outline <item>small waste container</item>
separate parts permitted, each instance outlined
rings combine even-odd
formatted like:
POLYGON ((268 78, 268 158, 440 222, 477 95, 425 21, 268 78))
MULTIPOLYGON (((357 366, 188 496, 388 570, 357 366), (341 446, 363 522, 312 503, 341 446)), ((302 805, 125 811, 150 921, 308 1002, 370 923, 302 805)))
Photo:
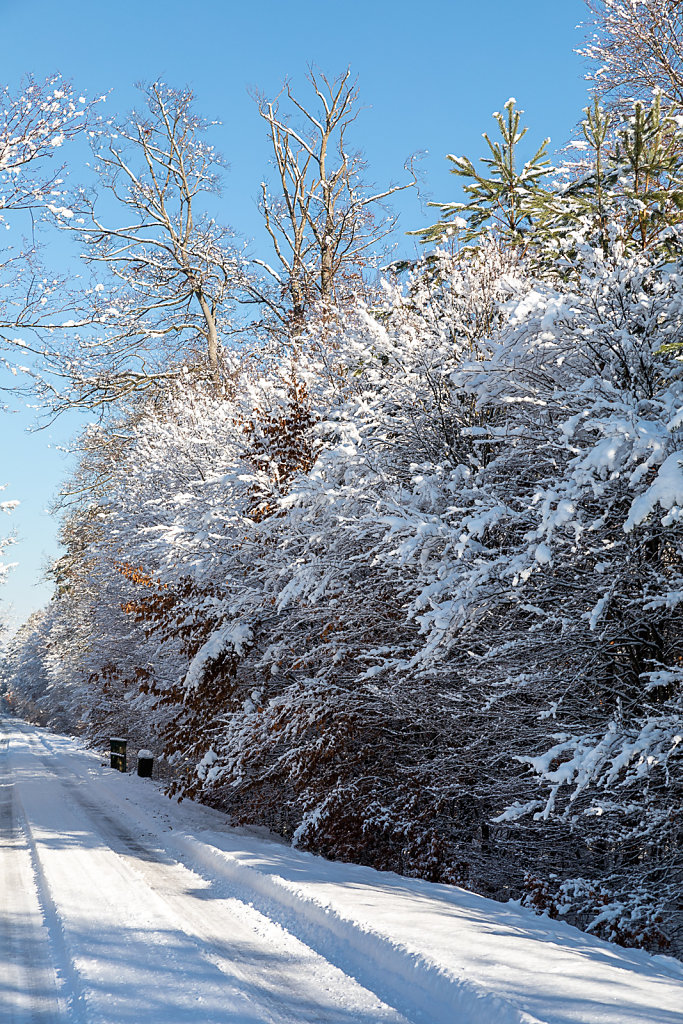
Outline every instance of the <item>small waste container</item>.
POLYGON ((127 769, 126 756, 127 739, 114 737, 110 739, 110 766, 119 771, 125 773, 127 769))
POLYGON ((139 777, 148 778, 152 778, 153 766, 153 756, 151 751, 146 749, 138 750, 137 773, 139 777))

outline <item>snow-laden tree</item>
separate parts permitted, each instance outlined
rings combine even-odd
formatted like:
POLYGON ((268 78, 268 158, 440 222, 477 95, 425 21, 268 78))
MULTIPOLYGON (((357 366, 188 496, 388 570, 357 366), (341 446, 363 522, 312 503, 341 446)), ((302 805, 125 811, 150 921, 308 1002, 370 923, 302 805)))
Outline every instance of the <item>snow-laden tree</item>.
POLYGON ((415 232, 426 242, 454 237, 471 244, 492 231, 509 245, 519 247, 533 262, 534 271, 551 279, 572 273, 571 253, 576 242, 592 231, 592 243, 600 245, 606 256, 615 237, 630 250, 657 250, 660 255, 677 254, 683 207, 683 146, 678 108, 659 94, 621 105, 620 112, 604 109, 596 98, 584 109, 580 137, 569 146, 572 157, 553 169, 548 164, 545 139, 532 157, 519 167, 518 148, 527 131, 514 98, 505 102, 504 114, 494 113, 500 137, 484 135, 490 154, 480 159, 485 168, 478 170, 470 157, 449 155, 453 173, 462 180, 466 201, 428 204, 440 210, 440 219, 431 227, 415 232))
MULTIPOLYGON (((0 501, 0 512, 10 514, 19 504, 18 500, 0 501)), ((0 538, 0 556, 1 558, 14 539, 10 537, 0 538)), ((10 565, 0 562, 0 583, 2 583, 11 567, 10 565)))
MULTIPOLYGON (((107 478, 107 500, 98 511, 105 539, 89 548, 101 572, 118 581, 113 601, 98 602, 97 655, 106 676, 105 650, 116 665, 116 644, 102 644, 123 604, 131 617, 130 640, 120 635, 122 675, 135 680, 126 652, 141 642, 135 619, 157 640, 152 669, 143 686, 174 712, 167 734, 168 747, 192 772, 183 789, 239 807, 243 819, 266 820, 318 849, 406 868, 463 880, 463 870, 433 861, 439 841, 428 819, 444 788, 429 789, 422 803, 423 827, 410 824, 423 760, 414 738, 442 734, 439 715, 424 697, 424 681, 407 702, 391 688, 384 693, 371 681, 377 651, 391 651, 394 662, 409 660, 419 641, 419 627, 403 611, 406 569, 398 558, 381 568, 381 549, 395 510, 410 498, 415 467, 468 461, 477 450, 464 427, 480 421, 471 401, 454 395, 448 376, 499 317, 498 306, 516 262, 491 241, 472 265, 455 263, 446 253, 437 254, 427 276, 415 275, 405 293, 389 291, 381 323, 364 312, 332 329, 328 318, 304 343, 296 360, 276 352, 239 380, 230 399, 181 391, 166 410, 152 412, 137 425, 128 454, 107 478), (404 753, 397 792, 396 743, 404 753), (380 808, 382 787, 391 813, 380 808), (117 575, 116 560, 128 567, 117 575)), ((435 483, 418 502, 414 515, 420 518, 434 493, 435 483)))
MULTIPOLYGON (((460 704, 460 760, 475 764, 469 796, 487 811, 498 858, 491 877, 524 861, 530 871, 529 899, 541 900, 544 884, 557 889, 554 907, 585 912, 584 922, 624 941, 665 941, 660 922, 673 916, 680 882, 679 815, 681 776, 680 596, 681 549, 678 522, 683 483, 680 452, 682 294, 679 268, 641 255, 626 256, 619 244, 609 256, 584 244, 576 254, 575 285, 568 288, 547 283, 513 289, 506 324, 492 335, 487 358, 457 371, 452 381, 456 394, 469 395, 482 420, 467 428, 480 456, 450 467, 441 482, 432 471, 419 485, 437 496, 433 509, 418 509, 404 498, 393 512, 383 552, 418 571, 406 610, 421 628, 409 662, 388 658, 375 677, 408 671, 460 679, 447 722, 454 730, 460 704)), ((445 775, 457 777, 457 761, 441 762, 445 775)))
MULTIPOLYGON (((618 249, 607 258, 582 249, 576 291, 534 290, 521 300, 490 360, 464 383, 479 405, 506 411, 507 423, 489 433, 501 454, 486 467, 478 500, 481 510, 460 537, 463 560, 472 557, 477 588, 471 607, 487 610, 475 633, 484 641, 476 670, 483 683, 498 684, 497 701, 515 709, 516 758, 538 778, 541 791, 534 795, 523 776, 514 783, 525 793, 500 815, 501 822, 526 821, 543 836, 546 821, 565 846, 563 874, 575 849, 577 876, 602 877, 605 889, 584 884, 576 889, 577 903, 592 904, 594 928, 604 920, 607 933, 635 941, 642 932, 655 939, 661 914, 673 914, 680 878, 678 807, 681 788, 681 627, 679 605, 682 548, 678 519, 683 487, 680 423, 683 415, 681 365, 676 353, 683 337, 683 293, 679 269, 640 256, 623 257, 618 249)), ((437 600, 427 619, 433 630, 441 602, 437 600)), ((465 622, 458 631, 461 641, 469 631, 465 622)))
POLYGON ((481 234, 482 229, 494 225, 500 237, 513 245, 523 245, 538 215, 539 206, 546 193, 546 181, 552 170, 547 154, 548 138, 544 139, 531 157, 520 166, 519 145, 528 132, 528 126, 521 126, 521 115, 525 112, 517 107, 515 98, 511 97, 504 103, 503 112, 493 113, 500 137, 492 139, 486 131, 483 136, 488 146, 488 154, 479 161, 485 166, 480 172, 469 157, 449 154, 447 158, 452 165, 450 172, 463 181, 462 188, 467 200, 444 203, 429 202, 429 206, 440 209, 439 221, 428 228, 413 233, 421 236, 424 241, 440 241, 443 237, 456 231, 464 231, 464 238, 470 241, 481 234))
POLYGON ((34 210, 54 205, 56 210, 64 194, 62 177, 64 167, 53 162, 63 145, 84 129, 90 106, 83 96, 77 97, 69 83, 63 81, 58 74, 39 82, 29 76, 23 81, 20 89, 13 94, 6 85, 0 89, 0 205, 4 220, 7 211, 34 210))
MULTIPOLYGON (((32 614, 16 633, 4 646, 2 662, 0 670, 0 689, 7 706, 15 713, 44 725, 49 716, 41 708, 38 703, 46 694, 49 682, 45 661, 47 629, 45 622, 46 614, 42 611, 32 614)), ((66 728, 71 727, 73 723, 69 721, 66 728)))
MULTIPOLYGON (((308 421, 300 415, 300 385, 288 374, 263 377, 245 361, 234 398, 185 383, 161 407, 151 408, 129 433, 130 449, 122 460, 108 469, 107 498, 99 503, 96 514, 100 539, 86 550, 105 580, 108 600, 93 610, 100 622, 97 648, 90 660, 98 684, 103 683, 110 695, 114 684, 130 697, 142 687, 154 709, 155 727, 167 730, 168 750, 184 762, 200 749, 190 771, 210 744, 213 720, 226 711, 218 698, 225 684, 203 671, 218 643, 212 632, 223 629, 226 611, 235 601, 247 602, 252 589, 261 589, 250 563, 249 527, 269 515, 293 470, 294 449, 308 421), (199 684, 198 694, 188 682, 188 701, 178 684, 187 676, 199 684), (120 657, 121 647, 130 652, 130 657, 120 657)), ((264 355, 253 361, 264 371, 264 355)), ((305 443, 302 457, 310 463, 305 443)))

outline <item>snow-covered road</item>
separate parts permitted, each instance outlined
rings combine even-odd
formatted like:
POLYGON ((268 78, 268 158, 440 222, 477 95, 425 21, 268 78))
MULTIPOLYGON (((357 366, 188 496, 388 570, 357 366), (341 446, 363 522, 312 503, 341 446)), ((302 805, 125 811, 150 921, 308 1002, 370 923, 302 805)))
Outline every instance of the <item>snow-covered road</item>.
POLYGON ((152 818, 149 829, 115 800, 108 786, 97 786, 99 761, 72 755, 48 735, 12 721, 3 720, 5 751, 2 759, 2 960, 10 967, 1 989, 12 1023, 72 1021, 85 1024, 173 1024, 183 1022, 315 1024, 347 1024, 403 1021, 401 1016, 249 904, 248 893, 233 894, 229 885, 186 868, 159 834, 170 827, 152 818))
POLYGON ((310 1024, 683 1024, 683 965, 668 958, 620 949, 512 906, 503 906, 459 890, 348 865, 332 864, 248 832, 230 829, 223 815, 198 805, 170 803, 150 781, 114 773, 77 742, 5 717, 0 720, 0 1021, 15 1024, 310 1024))

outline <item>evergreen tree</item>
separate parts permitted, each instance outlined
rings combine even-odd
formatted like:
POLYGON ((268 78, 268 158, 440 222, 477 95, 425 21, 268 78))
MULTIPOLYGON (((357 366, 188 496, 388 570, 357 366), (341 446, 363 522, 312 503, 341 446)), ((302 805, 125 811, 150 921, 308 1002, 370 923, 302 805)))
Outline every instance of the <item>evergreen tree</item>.
POLYGON ((420 235, 425 242, 439 240, 462 223, 463 237, 468 241, 478 238, 486 227, 491 226, 509 243, 515 245, 523 242, 531 227, 543 188, 541 182, 551 173, 550 163, 546 156, 549 139, 544 140, 530 159, 518 168, 518 145, 527 133, 528 127, 520 127, 522 111, 517 108, 513 97, 504 104, 504 115, 496 111, 493 115, 500 133, 500 140, 492 140, 486 132, 483 136, 489 146, 490 156, 481 158, 489 174, 479 172, 467 156, 447 156, 453 165, 450 172, 467 182, 462 186, 469 202, 429 203, 441 211, 441 217, 437 223, 426 229, 414 233, 420 235))

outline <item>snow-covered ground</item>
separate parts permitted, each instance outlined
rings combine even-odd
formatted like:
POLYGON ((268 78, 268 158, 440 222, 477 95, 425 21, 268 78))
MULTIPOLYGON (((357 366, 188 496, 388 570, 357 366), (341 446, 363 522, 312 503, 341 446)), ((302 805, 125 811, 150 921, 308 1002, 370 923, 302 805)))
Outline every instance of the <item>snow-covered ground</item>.
POLYGON ((113 772, 77 742, 4 717, 0 722, 0 1019, 9 1024, 224 1024, 651 1024, 683 1024, 683 963, 614 946, 511 905, 501 905, 456 888, 422 882, 361 867, 331 863, 247 831, 229 828, 225 816, 199 805, 170 803, 151 781, 113 772))

